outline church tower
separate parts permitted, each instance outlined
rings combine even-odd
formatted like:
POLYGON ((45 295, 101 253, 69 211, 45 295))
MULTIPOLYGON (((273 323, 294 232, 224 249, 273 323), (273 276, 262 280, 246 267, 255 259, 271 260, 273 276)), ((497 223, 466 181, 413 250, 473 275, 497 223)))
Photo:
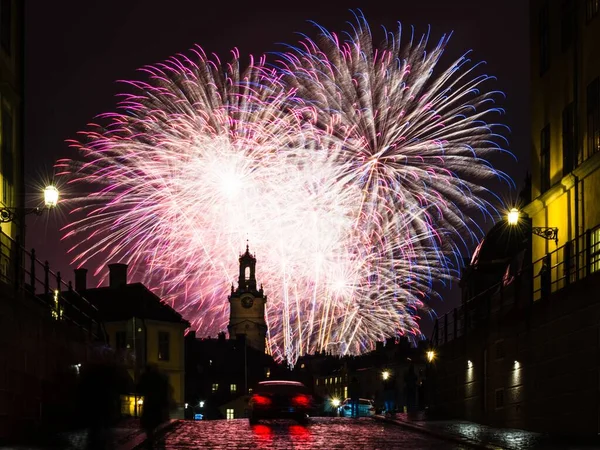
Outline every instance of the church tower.
POLYGON ((256 258, 250 254, 248 245, 247 245, 246 252, 239 257, 239 270, 238 287, 235 291, 233 284, 231 288, 231 294, 228 298, 230 305, 230 317, 228 328, 230 339, 234 339, 239 335, 245 335, 247 344, 255 349, 265 352, 267 327, 265 319, 265 306, 267 299, 263 292, 262 286, 258 290, 255 275, 256 258))

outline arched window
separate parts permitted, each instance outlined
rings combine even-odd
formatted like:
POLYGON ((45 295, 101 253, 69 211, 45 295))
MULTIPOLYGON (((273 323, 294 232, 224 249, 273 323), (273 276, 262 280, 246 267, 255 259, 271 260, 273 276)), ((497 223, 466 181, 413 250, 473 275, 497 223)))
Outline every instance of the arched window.
POLYGON ((248 280, 249 280, 250 276, 250 267, 246 267, 245 270, 245 279, 248 280))

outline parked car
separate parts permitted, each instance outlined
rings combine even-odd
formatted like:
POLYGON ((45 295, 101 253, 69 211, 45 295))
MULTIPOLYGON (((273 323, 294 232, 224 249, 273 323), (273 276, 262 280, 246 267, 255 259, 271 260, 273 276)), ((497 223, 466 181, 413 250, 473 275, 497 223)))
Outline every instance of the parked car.
MULTIPOLYGON (((375 415, 376 411, 375 406, 373 401, 369 399, 360 398, 358 408, 359 417, 366 417, 375 415)), ((339 416, 346 417, 352 417, 352 410, 351 399, 347 398, 338 408, 339 416)))
POLYGON ((274 381, 260 382, 255 388, 248 404, 249 407, 248 414, 250 424, 254 424, 263 419, 293 419, 301 423, 306 423, 310 414, 313 410, 313 400, 307 389, 302 383, 294 381, 274 381))

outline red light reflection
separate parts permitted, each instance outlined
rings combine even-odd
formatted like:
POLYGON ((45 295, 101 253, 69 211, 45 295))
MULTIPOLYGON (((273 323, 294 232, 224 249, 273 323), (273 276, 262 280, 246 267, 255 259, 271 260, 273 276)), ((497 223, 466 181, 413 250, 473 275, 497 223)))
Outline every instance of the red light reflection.
POLYGON ((305 442, 309 441, 311 436, 308 428, 304 426, 298 425, 289 425, 289 432, 293 442, 299 443, 300 442, 305 442))
POLYGON ((273 430, 267 425, 258 424, 252 426, 252 431, 256 437, 257 436, 259 441, 263 443, 270 443, 273 438, 273 430))

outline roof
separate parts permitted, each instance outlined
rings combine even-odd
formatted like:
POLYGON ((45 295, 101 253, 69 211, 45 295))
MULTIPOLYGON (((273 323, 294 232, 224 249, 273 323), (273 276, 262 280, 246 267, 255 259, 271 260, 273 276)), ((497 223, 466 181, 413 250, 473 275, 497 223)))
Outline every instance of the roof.
POLYGON ((507 260, 511 260, 521 251, 525 249, 529 231, 526 226, 515 226, 507 224, 506 221, 500 221, 491 228, 474 252, 471 262, 471 266, 476 266, 501 262, 505 264, 507 260))
POLYGON ((141 283, 132 283, 121 286, 117 288, 103 287, 85 290, 83 294, 87 300, 97 307, 100 312, 101 319, 106 322, 114 321, 127 320, 133 317, 151 320, 183 324, 189 327, 190 323, 186 320, 176 311, 141 283))

